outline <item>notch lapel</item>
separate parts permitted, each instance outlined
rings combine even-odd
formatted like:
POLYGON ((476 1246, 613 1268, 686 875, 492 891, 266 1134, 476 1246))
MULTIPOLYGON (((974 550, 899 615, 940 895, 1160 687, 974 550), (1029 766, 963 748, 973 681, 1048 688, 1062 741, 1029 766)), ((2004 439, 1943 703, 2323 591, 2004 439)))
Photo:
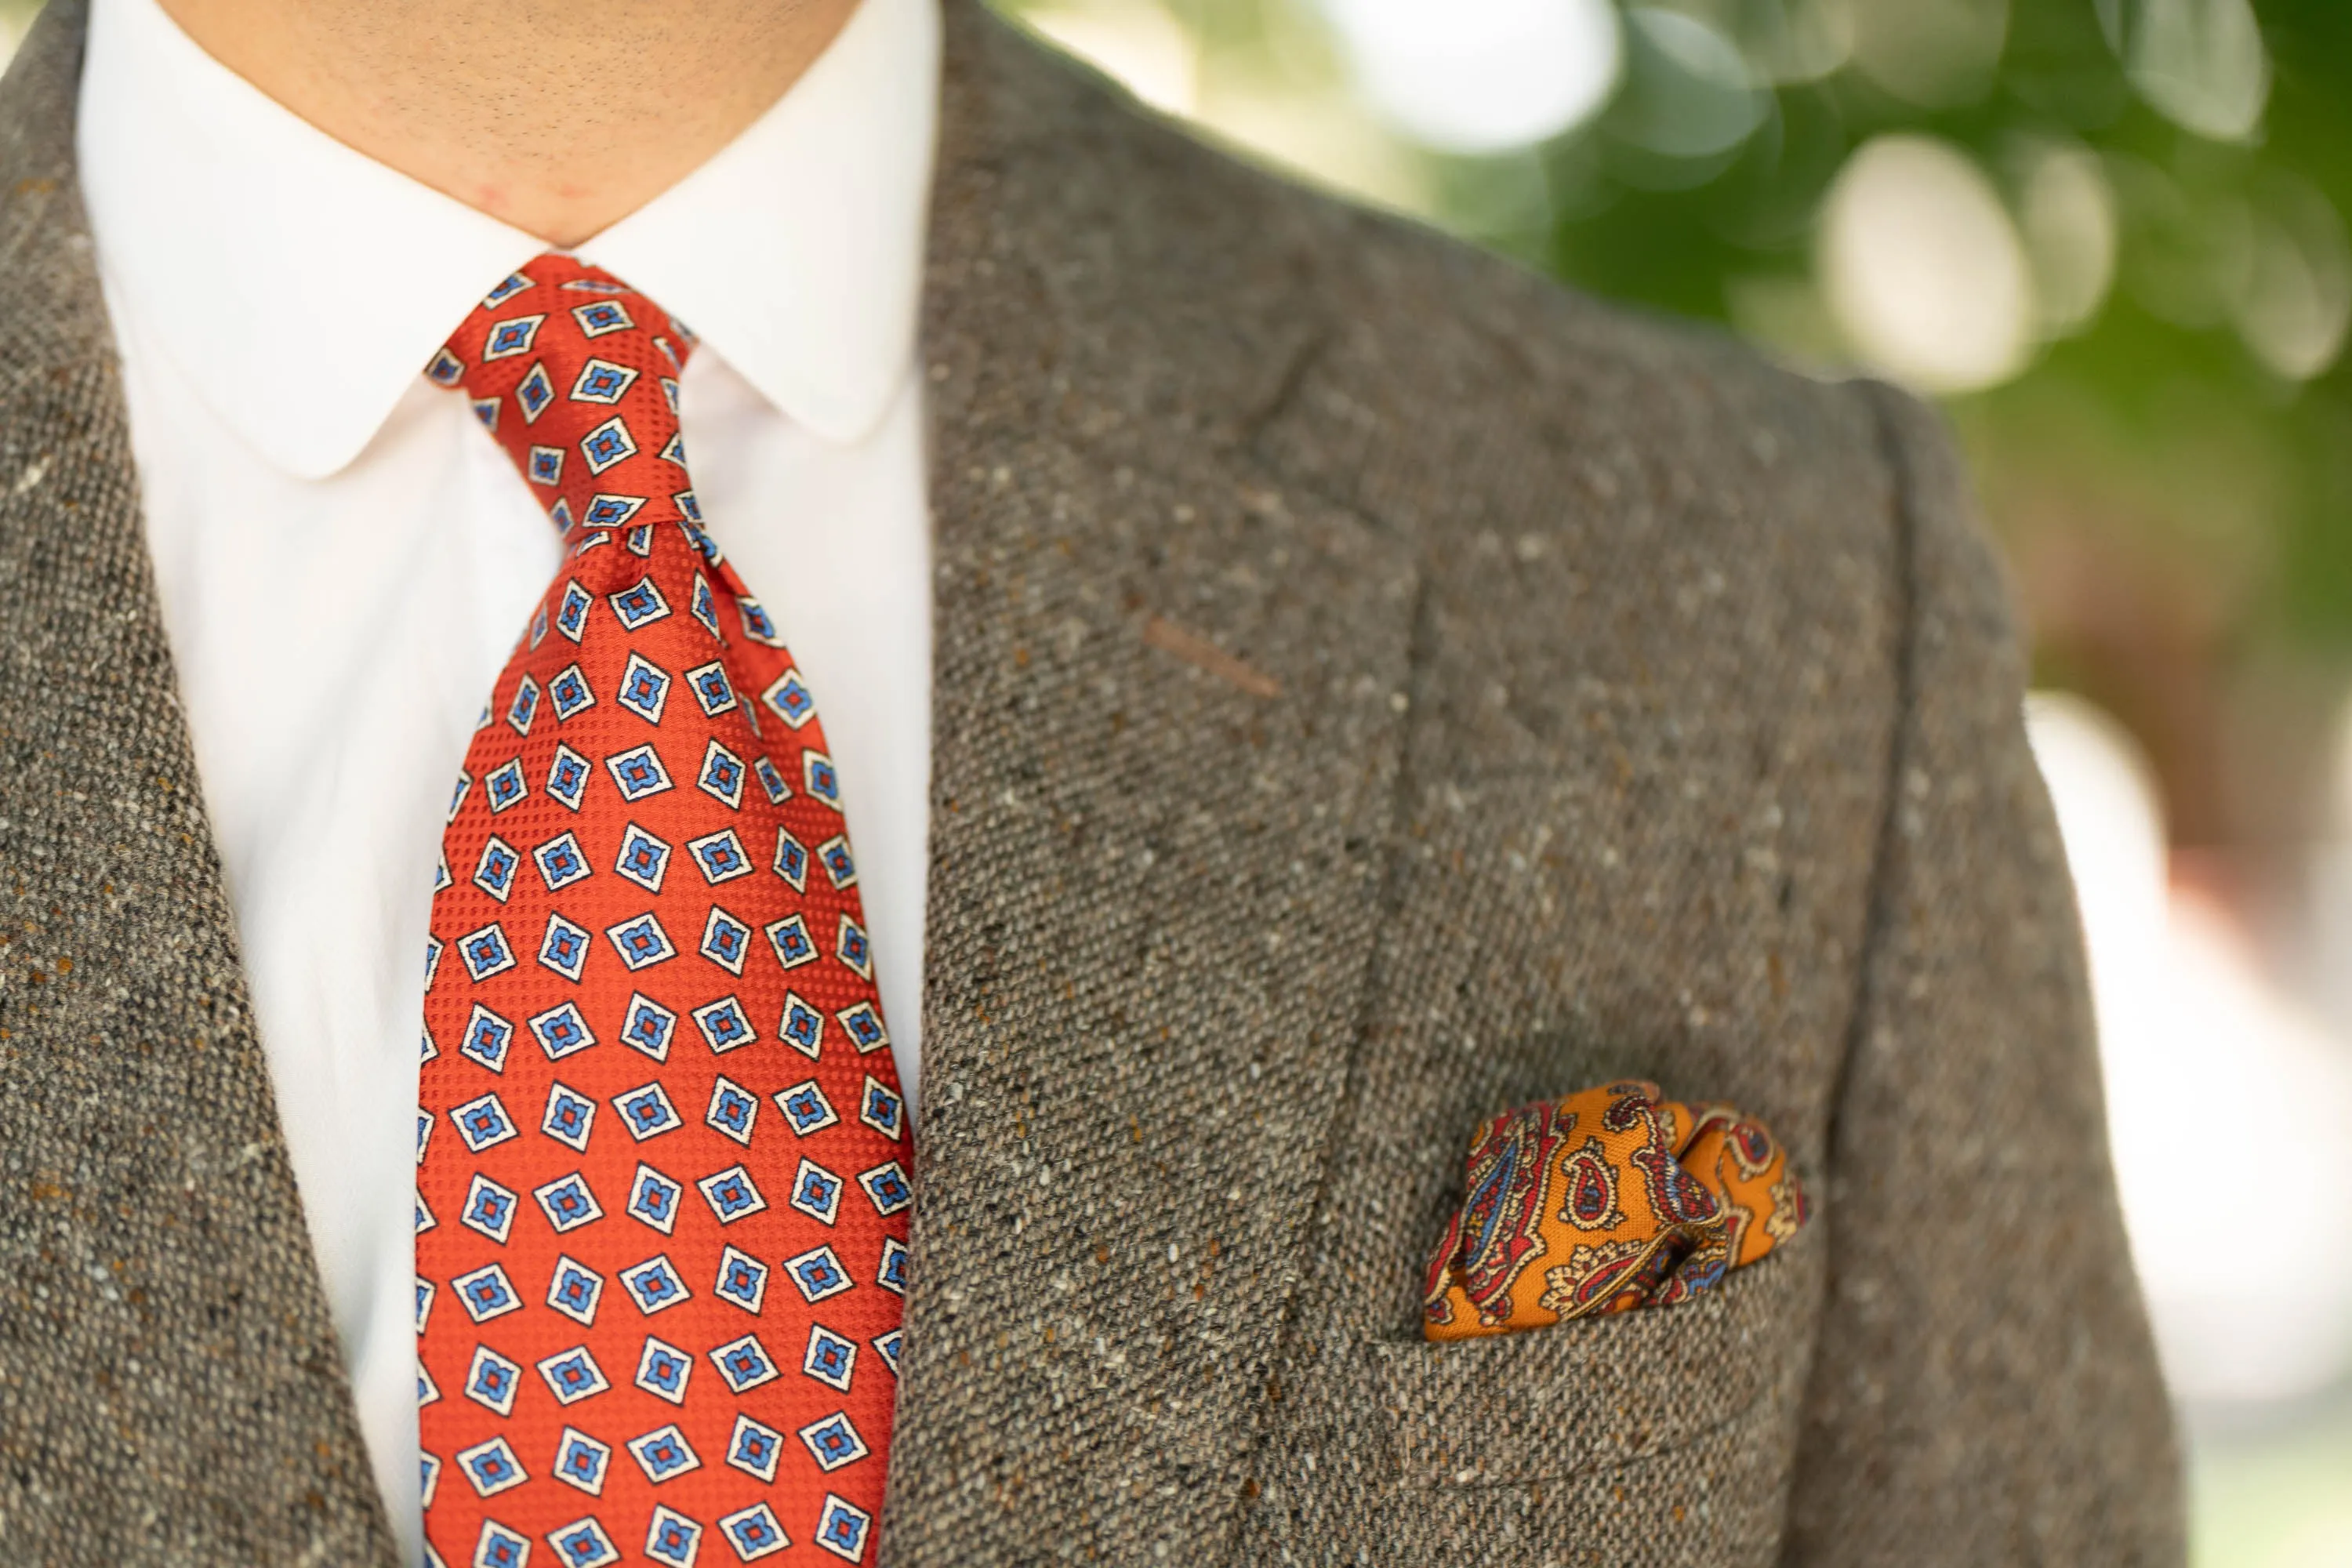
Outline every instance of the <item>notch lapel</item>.
MULTIPOLYGON (((937 555, 932 860, 915 1264, 884 1552, 893 1563, 982 1563, 1069 1554, 1209 1556, 1233 1520, 1356 1037, 1380 903, 1419 578, 1402 543, 1257 467, 1233 420, 1272 396, 1318 332, 1310 302, 1273 286, 1250 322, 1194 316, 1217 342, 1184 344, 1175 305, 1122 341, 1129 322, 1060 285, 1106 262, 1056 187, 1070 161, 1018 155, 1050 109, 1098 96, 960 0, 949 0, 949 76, 926 306, 937 555), (1138 418, 1171 385, 1178 405, 1138 418)), ((71 165, 83 0, 55 0, 11 69, 0 142, 0 1358, 31 1375, 0 1382, 0 1513, 13 1555, 147 1561, 390 1563, 393 1558, 281 1142, 145 555, 120 388, 71 165)))
MULTIPOLYGON (((949 3, 948 83, 925 331, 932 388, 936 650, 930 871, 913 1274, 882 1553, 897 1568, 1087 1557, 1213 1561, 1245 1493, 1248 1457, 1358 1033, 1397 767, 1417 572, 1399 542, 1256 468, 1231 426, 1257 372, 1155 342, 1151 282, 1125 277, 1101 297, 1136 302, 1137 320, 1096 316, 1087 290, 1120 254, 1082 255, 1105 234, 1065 179, 1076 159, 1021 155, 1062 135, 1045 101, 1078 89, 969 5, 949 3), (1196 374, 1201 419, 1177 395, 1146 418, 1153 380, 1196 374), (1133 331, 1141 358, 1104 345, 1133 331)), ((1313 341, 1297 299, 1275 297, 1265 322, 1223 323, 1268 362, 1313 341)))
POLYGON ((391 1564, 394 1552, 360 1436, 257 1045, 146 554, 118 375, 71 153, 85 13, 82 0, 53 0, 12 65, 0 98, 0 1553, 10 1561, 391 1564))

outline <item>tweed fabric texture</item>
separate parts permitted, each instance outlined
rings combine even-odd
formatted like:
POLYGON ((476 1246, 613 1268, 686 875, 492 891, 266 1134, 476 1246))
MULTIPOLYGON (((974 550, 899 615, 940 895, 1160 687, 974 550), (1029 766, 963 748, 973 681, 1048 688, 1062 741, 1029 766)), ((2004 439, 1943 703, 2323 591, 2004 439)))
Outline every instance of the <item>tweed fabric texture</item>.
MULTIPOLYGON (((2015 629, 1942 433, 1899 396, 1781 375, 1720 337, 1607 309, 1441 239, 1305 195, 1213 154, 952 0, 925 320, 937 555, 933 829, 915 1251, 882 1557, 899 1568, 1073 1561, 1364 1563, 2178 1562, 2183 1550, 2171 1430, 2116 1215, 2072 910, 2018 721, 2015 629), (1501 1109, 1623 1077, 1736 1105, 1772 1127, 1817 1206, 1796 1237, 1690 1304, 1442 1346, 1418 1338, 1420 1268, 1455 1201, 1469 1133, 1501 1109)), ((23 1561, 164 1560, 138 1531, 182 1529, 189 1562, 389 1561, 307 1267, 155 631, 98 297, 69 195, 73 12, 43 24, 0 103, 0 340, 10 343, 0 436, 6 560, 55 591, 0 596, 10 907, 1 1235, 57 1340, 9 1341, 0 1536, 23 1561), (239 1202, 215 1257, 121 1212, 145 1162, 239 1202), (109 1248, 172 1307, 141 1327, 89 1271, 109 1248), (126 793, 118 764, 163 753, 179 795, 126 793), (132 1342, 177 1402, 134 1394, 118 1371, 132 1342), (169 1481, 125 1457, 91 1479, 80 1453, 162 1452, 169 1481), (84 1171, 79 1210, 30 1177, 84 1171), (122 912, 142 937, 72 948, 122 912)))
POLYGON ((1894 1229, 1874 1237, 1937 1301, 1938 1354, 1982 1354, 1994 1382, 1927 1376, 1919 1339, 1822 1333, 1842 1250, 1832 1129, 1874 1140, 1881 1184, 1911 1168, 1958 1178, 2041 1147, 1996 1131, 2054 1076, 2095 1074, 2072 918, 2011 931, 2011 914, 2069 908, 2019 723, 2015 629, 1941 433, 1883 389, 1790 378, 1715 335, 1612 310, 1435 237, 1317 201, 1200 149, 955 7, 929 303, 941 621, 930 1006, 939 1087, 919 1143, 914 1294, 887 1539, 896 1563, 1061 1560, 1362 1563, 1864 1561, 2012 1562, 2021 1510, 2053 1521, 2032 1555, 2166 1563, 2183 1551, 2170 1420, 2122 1244, 2097 1113, 2068 1116, 2068 1185, 1987 1197, 2032 1254, 1964 1248, 1980 1273, 1926 1265, 1894 1229), (1689 1306, 1447 1347, 1417 1342, 1418 1268, 1459 1194, 1458 1150, 1500 1108, 1622 1076, 1738 1105, 1771 1127, 1820 1204, 1815 1224, 1689 1306), (1970 939, 2036 953, 2047 988, 1978 991, 1970 1018, 1921 1009, 1900 1053, 1950 1063, 1967 1116, 1927 1099, 1848 1114, 1864 998, 1912 988, 1885 967, 1906 926, 1932 928, 1958 981, 1970 939), (1934 784, 1969 799, 1993 766, 2022 784, 1919 906, 1888 849, 1909 735, 1956 725, 1968 734, 1934 784), (1177 620, 1279 689, 1168 668, 1151 628, 1177 620), (1881 1466, 1927 1439, 1947 1452, 1932 1505, 1880 1486, 1881 1466), (1861 1509, 1934 1521, 1857 1546, 1834 1523, 1861 1509), (1817 1434, 1814 1371, 1872 1384, 1817 1434), (2088 1362, 2076 1399, 2042 1399, 2029 1385, 2088 1362), (1964 629, 1927 680, 1917 650, 1935 626, 1964 629), (1048 712, 1050 739, 1024 753, 1001 742, 1048 712), (1185 889, 1231 900, 1217 929, 1185 889), (1236 931, 1267 955, 1236 975, 1236 931))
POLYGON ((78 0, 61 0, 42 17, 0 85, 0 1559, 21 1564, 389 1563, 394 1549, 363 1450, 257 1040, 142 534, 121 392, 70 158, 83 13, 78 0))

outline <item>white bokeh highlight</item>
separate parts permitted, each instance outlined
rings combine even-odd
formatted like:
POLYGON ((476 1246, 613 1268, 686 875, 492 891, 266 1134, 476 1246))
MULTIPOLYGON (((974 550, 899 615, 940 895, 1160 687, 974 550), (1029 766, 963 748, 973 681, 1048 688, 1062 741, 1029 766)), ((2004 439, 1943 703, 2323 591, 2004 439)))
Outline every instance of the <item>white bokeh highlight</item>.
POLYGON ((2111 1143, 2124 1213, 2168 1378, 2176 1394, 2194 1405, 2245 1405, 2311 1395, 2352 1369, 2352 1252, 2336 1239, 2334 1223, 2352 1194, 2352 1065, 2341 1043, 2268 972, 2242 926, 2217 904, 2170 882, 2161 813, 2152 777, 2122 727, 2079 697, 2037 692, 2027 702, 2028 732, 2054 805, 2083 912, 2099 1030, 2111 1143))
POLYGON ((1399 133, 1433 149, 1461 153, 1495 153, 1546 141, 1588 120, 1605 104, 1622 69, 1623 47, 1615 8, 1606 0, 1458 0, 1438 6, 1421 0, 1319 0, 1360 89, 1375 112, 1399 133))
POLYGON ((2079 145, 2048 144, 2033 151, 2022 181, 2018 220, 2033 281, 2038 330, 2050 338, 2082 329, 2095 316, 2113 281, 2117 255, 2118 226, 2115 197, 2097 153, 2079 145))
POLYGON ((1192 34, 1170 12, 1144 0, 1114 5, 1069 4, 1038 7, 1024 12, 1024 20, 1045 37, 1121 82, 1139 100, 1167 114, 1187 115, 1197 109, 1199 80, 1198 50, 1192 34))
POLYGON ((1634 79, 1619 106, 1612 110, 1609 127, 1617 137, 1667 158, 1695 161, 1713 160, 1734 150, 1762 124, 1770 100, 1759 89, 1739 48, 1724 34, 1694 16, 1659 7, 1642 5, 1625 13, 1632 35, 1634 79))
POLYGON ((2272 372, 2289 382, 2307 381, 2326 372, 2337 361, 2352 321, 2352 252, 2338 215, 2324 195, 2303 182, 2279 176, 2247 196, 2227 200, 2219 210, 2216 279, 2226 310, 2246 347, 2272 372))
POLYGON ((2268 98, 2272 69, 2251 0, 2097 0, 2100 19, 2135 88, 2150 105, 2189 131, 2217 141, 2245 142, 2254 138, 2268 98))
POLYGON ((1817 260, 1823 297, 1857 353, 1878 369, 1915 387, 1939 394, 1970 391, 2005 381, 2023 366, 2034 345, 2034 303, 2029 264, 2019 235, 1991 182, 1962 152, 1939 140, 1914 133, 1879 135, 1855 151, 1836 177, 1824 205, 1817 260))

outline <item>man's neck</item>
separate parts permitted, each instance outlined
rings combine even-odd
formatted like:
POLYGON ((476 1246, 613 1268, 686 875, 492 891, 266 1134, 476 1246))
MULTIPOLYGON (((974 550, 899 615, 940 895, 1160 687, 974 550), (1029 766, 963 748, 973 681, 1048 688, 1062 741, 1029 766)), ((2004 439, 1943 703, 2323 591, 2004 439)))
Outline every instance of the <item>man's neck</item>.
POLYGON ((162 0, 165 10, 207 52, 303 119, 360 152, 556 246, 577 245, 653 198, 722 147, 791 87, 840 31, 856 0, 162 0))

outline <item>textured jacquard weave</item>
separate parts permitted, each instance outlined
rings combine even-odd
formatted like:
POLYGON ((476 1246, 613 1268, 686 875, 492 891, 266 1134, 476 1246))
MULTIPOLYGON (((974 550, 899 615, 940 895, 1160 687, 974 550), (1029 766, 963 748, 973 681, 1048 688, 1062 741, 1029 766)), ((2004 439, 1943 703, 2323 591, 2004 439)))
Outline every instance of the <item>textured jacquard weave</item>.
POLYGON ((429 377, 467 395, 567 539, 567 557, 498 683, 454 791, 434 905, 418 1123, 418 1326, 427 1540, 446 1563, 517 1568, 546 1550, 565 1568, 632 1561, 867 1561, 884 1490, 912 1194, 905 1162, 907 1119, 880 1012, 835 772, 811 697, 772 624, 700 527, 679 436, 677 379, 694 340, 655 304, 603 272, 551 254, 499 284, 429 366, 429 377))

